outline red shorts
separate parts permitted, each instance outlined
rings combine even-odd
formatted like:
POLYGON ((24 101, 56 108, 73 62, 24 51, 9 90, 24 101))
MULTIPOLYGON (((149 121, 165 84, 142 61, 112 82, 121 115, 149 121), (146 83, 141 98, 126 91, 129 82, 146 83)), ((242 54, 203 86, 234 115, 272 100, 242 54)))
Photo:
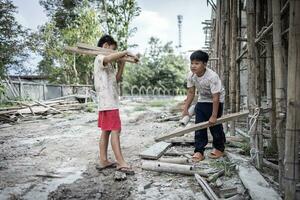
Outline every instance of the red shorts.
POLYGON ((99 111, 98 118, 98 127, 102 129, 100 130, 107 131, 113 131, 111 130, 120 131, 121 129, 121 122, 120 118, 119 111, 118 109, 114 110, 111 110, 99 111))

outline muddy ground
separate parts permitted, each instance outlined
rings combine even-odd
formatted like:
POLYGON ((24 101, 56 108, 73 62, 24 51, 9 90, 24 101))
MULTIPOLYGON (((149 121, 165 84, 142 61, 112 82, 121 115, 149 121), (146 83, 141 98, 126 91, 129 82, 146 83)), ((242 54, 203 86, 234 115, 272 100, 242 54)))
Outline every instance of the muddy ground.
MULTIPOLYGON (((183 99, 168 99, 157 101, 141 101, 123 100, 121 107, 122 130, 121 141, 123 153, 127 161, 132 165, 136 172, 135 176, 129 176, 123 181, 114 181, 115 169, 107 169, 100 172, 94 168, 98 160, 98 149, 99 131, 97 127, 96 112, 89 112, 79 111, 44 117, 46 119, 24 122, 0 129, 0 142, 1 146, 0 153, 0 199, 104 199, 207 199, 193 176, 188 176, 154 172, 142 170, 140 166, 142 161, 138 154, 154 143, 154 137, 172 130, 177 126, 178 122, 174 121, 158 122, 159 117, 170 115, 169 109, 183 99)), ((249 198, 236 174, 234 174, 222 179, 224 185, 237 187, 242 199, 249 198)), ((192 146, 174 147, 178 151, 193 152, 192 146)), ((200 165, 205 169, 215 171, 208 166, 209 159, 200 165)), ((109 157, 114 160, 110 146, 109 148, 109 157)))

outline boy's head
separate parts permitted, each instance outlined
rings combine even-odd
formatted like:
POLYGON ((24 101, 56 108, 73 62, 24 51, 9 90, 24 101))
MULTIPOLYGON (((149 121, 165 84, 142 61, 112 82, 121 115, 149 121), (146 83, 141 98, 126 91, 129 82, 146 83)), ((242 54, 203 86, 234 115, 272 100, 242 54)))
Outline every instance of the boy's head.
POLYGON ((105 35, 103 36, 99 39, 98 44, 97 46, 99 47, 106 48, 114 50, 117 48, 117 42, 109 35, 105 35))
POLYGON ((190 57, 191 64, 190 68, 193 73, 200 77, 201 76, 204 74, 206 65, 208 61, 209 57, 207 53, 203 51, 199 50, 198 50, 194 52, 193 52, 190 57))
POLYGON ((194 52, 193 52, 190 57, 190 61, 200 61, 204 63, 205 65, 208 61, 209 57, 207 53, 203 51, 199 50, 198 50, 194 52))

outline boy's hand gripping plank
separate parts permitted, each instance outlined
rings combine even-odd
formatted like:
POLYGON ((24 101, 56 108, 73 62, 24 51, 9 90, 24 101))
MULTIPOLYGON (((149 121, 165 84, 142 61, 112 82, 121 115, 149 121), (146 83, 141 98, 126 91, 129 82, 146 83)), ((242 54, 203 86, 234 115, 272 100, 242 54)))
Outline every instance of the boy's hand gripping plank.
POLYGON ((165 135, 155 138, 155 141, 162 141, 171 138, 175 137, 179 137, 185 134, 193 131, 198 130, 212 126, 236 119, 244 116, 248 116, 249 112, 250 111, 244 111, 242 112, 229 114, 222 117, 218 118, 215 124, 211 124, 209 121, 205 122, 203 122, 191 125, 187 127, 183 128, 179 130, 175 130, 175 131, 169 134, 165 135))

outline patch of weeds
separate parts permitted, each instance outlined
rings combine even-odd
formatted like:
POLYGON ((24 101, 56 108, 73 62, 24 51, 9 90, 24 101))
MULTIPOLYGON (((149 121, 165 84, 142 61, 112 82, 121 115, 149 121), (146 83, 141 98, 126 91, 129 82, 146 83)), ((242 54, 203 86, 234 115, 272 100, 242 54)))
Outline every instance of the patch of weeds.
POLYGON ((251 146, 250 148, 250 143, 242 143, 241 148, 243 152, 243 156, 244 155, 250 156, 250 152, 251 146))
POLYGON ((162 100, 153 100, 155 101, 151 101, 148 103, 150 107, 162 107, 166 105, 168 103, 166 101, 162 100))
POLYGON ((266 147, 264 150, 264 156, 267 158, 277 158, 278 156, 278 152, 277 148, 270 145, 271 146, 266 147))
POLYGON ((213 167, 221 170, 224 169, 224 175, 228 177, 230 177, 234 174, 235 170, 235 164, 232 163, 228 161, 224 160, 217 160, 212 162, 209 164, 213 167))
POLYGON ((134 107, 133 111, 143 111, 147 110, 146 106, 139 105, 141 106, 134 107))
POLYGON ((148 105, 152 107, 161 107, 169 105, 173 105, 176 103, 174 102, 178 102, 176 100, 164 99, 158 99, 160 100, 155 100, 148 102, 148 105))
POLYGON ((85 113, 86 112, 90 112, 91 113, 95 112, 96 106, 94 103, 91 102, 87 103, 87 104, 84 108, 85 113))

